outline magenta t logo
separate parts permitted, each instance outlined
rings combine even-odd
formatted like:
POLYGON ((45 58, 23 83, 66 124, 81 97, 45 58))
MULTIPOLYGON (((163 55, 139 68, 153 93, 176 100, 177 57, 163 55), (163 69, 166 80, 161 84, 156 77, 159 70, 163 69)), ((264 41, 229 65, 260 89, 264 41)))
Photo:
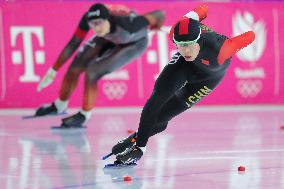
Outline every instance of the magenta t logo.
POLYGON ((34 60, 36 64, 43 64, 45 61, 45 54, 43 50, 36 50, 36 52, 33 48, 33 42, 35 43, 38 42, 40 47, 43 47, 44 45, 43 28, 39 26, 33 26, 35 27, 27 26, 12 26, 10 31, 11 37, 11 45, 14 50, 12 50, 12 63, 15 64, 24 64, 24 74, 20 77, 20 81, 23 82, 38 82, 41 78, 35 74, 34 67, 34 60), (22 50, 16 49, 16 45, 18 37, 22 37, 23 44, 23 48, 22 50), (32 36, 36 37, 37 41, 33 40, 32 36))

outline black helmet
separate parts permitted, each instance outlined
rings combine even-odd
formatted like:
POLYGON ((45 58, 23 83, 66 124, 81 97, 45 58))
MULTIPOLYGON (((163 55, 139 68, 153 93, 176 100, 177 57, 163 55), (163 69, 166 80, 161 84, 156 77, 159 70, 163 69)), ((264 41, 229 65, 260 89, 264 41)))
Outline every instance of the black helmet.
POLYGON ((193 43, 197 42, 200 37, 201 32, 200 23, 197 21, 191 18, 184 17, 174 26, 173 37, 173 41, 178 44, 179 43, 193 43))
POLYGON ((89 10, 87 14, 88 21, 89 20, 91 20, 100 18, 104 19, 108 19, 110 15, 109 11, 105 5, 97 3, 97 4, 92 5, 89 10))

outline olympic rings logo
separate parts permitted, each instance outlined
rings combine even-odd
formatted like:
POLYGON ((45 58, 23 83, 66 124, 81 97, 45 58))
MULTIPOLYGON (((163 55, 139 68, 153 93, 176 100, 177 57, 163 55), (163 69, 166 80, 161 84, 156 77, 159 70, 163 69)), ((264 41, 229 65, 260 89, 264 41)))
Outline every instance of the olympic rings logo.
POLYGON ((244 97, 246 98, 250 97, 254 97, 262 90, 263 86, 261 80, 239 80, 237 84, 237 89, 240 94, 244 97))
POLYGON ((118 100, 123 98, 127 91, 127 85, 123 82, 105 82, 103 85, 103 91, 105 95, 106 95, 108 99, 113 100, 115 99, 118 100))

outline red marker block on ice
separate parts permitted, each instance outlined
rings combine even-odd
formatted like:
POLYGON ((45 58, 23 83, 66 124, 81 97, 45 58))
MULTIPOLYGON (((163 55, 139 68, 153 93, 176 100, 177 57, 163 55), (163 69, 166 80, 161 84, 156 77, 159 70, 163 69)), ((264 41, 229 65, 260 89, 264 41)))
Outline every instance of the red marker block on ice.
POLYGON ((280 128, 282 130, 284 130, 284 125, 281 125, 280 128))
POLYGON ((124 181, 128 181, 126 182, 132 181, 132 177, 130 176, 124 176, 124 181))
POLYGON ((245 171, 245 167, 243 166, 239 166, 238 169, 238 171, 243 171, 241 172, 245 171))
POLYGON ((134 133, 134 130, 130 129, 129 130, 128 128, 127 133, 130 134, 134 133))

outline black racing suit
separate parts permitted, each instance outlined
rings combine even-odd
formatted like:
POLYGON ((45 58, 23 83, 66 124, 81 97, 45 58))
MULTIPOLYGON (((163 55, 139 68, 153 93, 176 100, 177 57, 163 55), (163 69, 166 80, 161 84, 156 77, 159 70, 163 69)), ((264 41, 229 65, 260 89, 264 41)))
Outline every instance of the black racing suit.
POLYGON ((194 61, 188 62, 178 53, 174 54, 169 63, 163 70, 156 81, 154 87, 154 89, 151 95, 143 109, 140 120, 137 139, 137 145, 140 147, 145 147, 149 137, 165 130, 169 120, 191 107, 210 93, 220 82, 223 78, 227 68, 231 62, 229 58, 224 64, 220 65, 217 62, 217 57, 222 45, 227 38, 208 29, 206 26, 202 25, 202 28, 207 28, 207 30, 203 30, 200 38, 198 42, 201 48, 198 56, 194 61))
MULTIPOLYGON (((147 46, 147 27, 149 23, 144 16, 138 16, 134 14, 130 14, 129 16, 125 16, 111 15, 109 21, 111 26, 110 33, 103 37, 94 36, 84 44, 84 45, 79 51, 71 65, 72 68, 76 68, 86 70, 87 75, 91 83, 96 83, 102 76, 115 70, 125 65, 135 58, 142 54, 145 50, 147 46)), ((88 23, 86 13, 82 18, 77 29, 75 34, 77 37, 84 38, 86 34, 90 29, 88 23)))

